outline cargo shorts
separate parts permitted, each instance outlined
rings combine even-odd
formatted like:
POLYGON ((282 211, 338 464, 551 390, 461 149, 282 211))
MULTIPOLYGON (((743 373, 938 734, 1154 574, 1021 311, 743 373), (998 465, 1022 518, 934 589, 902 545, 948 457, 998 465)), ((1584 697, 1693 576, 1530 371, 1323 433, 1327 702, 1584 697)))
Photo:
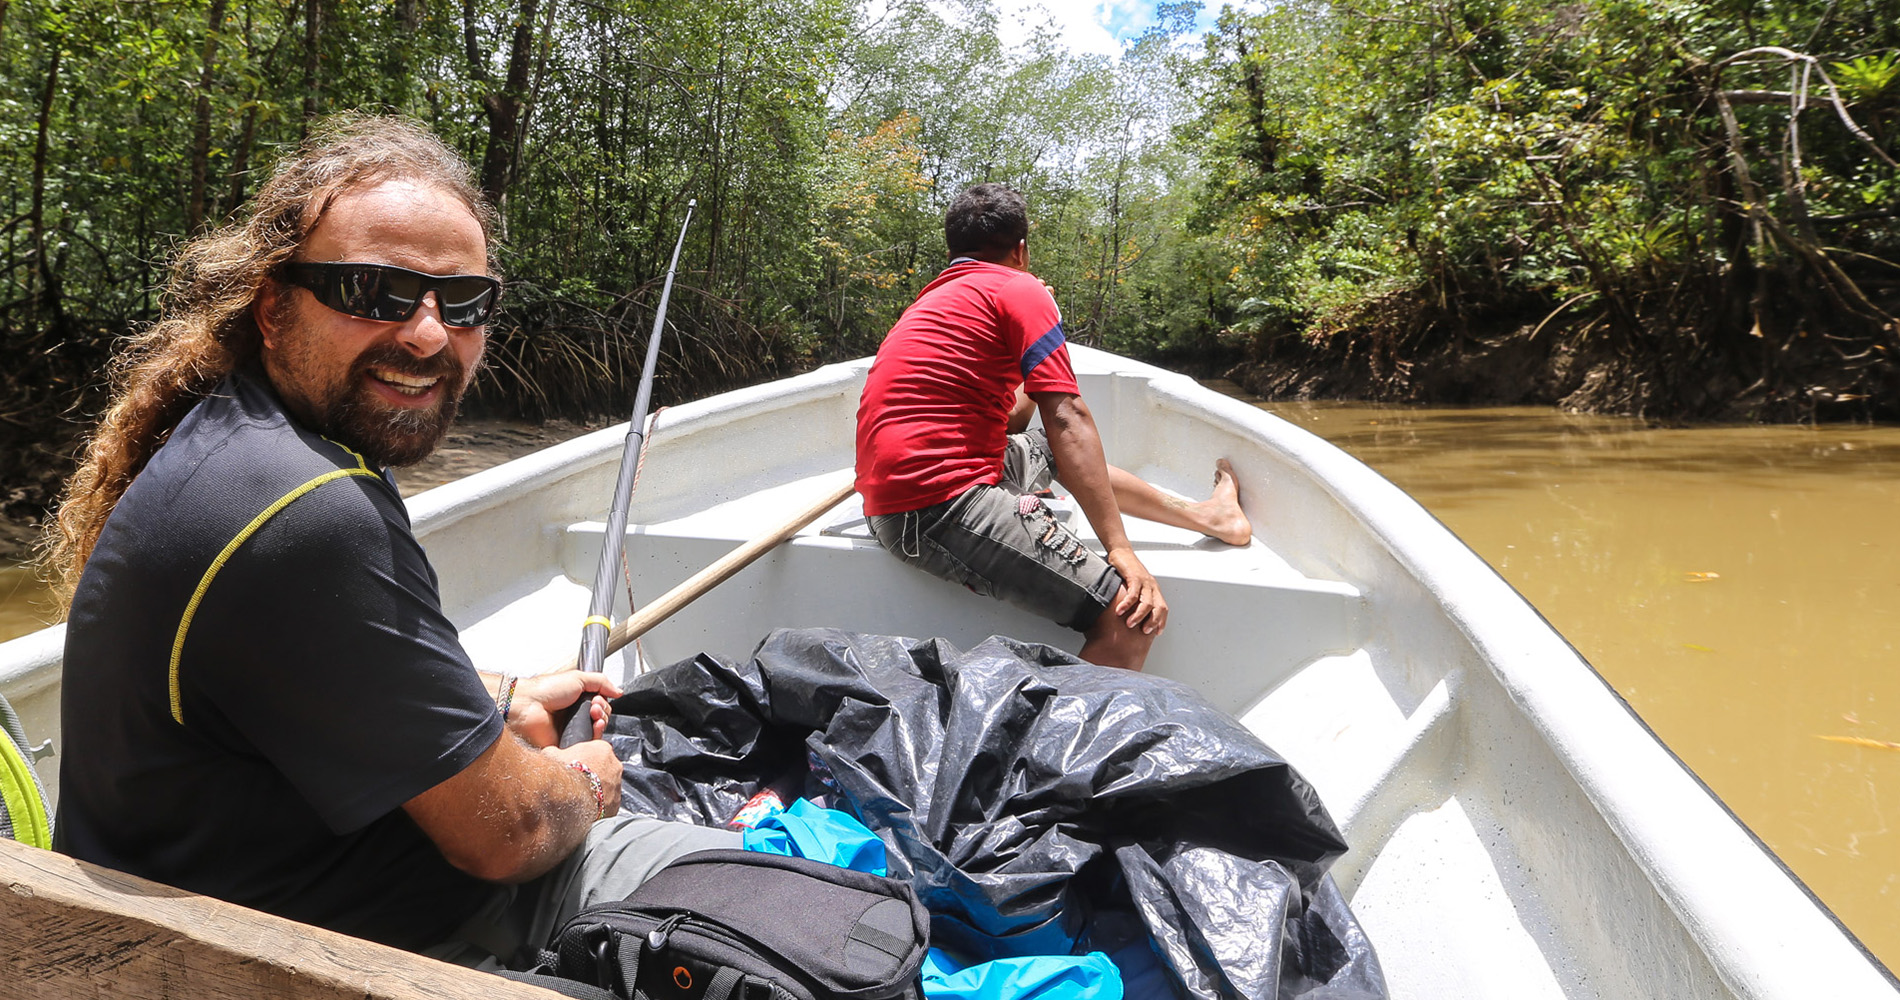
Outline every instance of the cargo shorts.
POLYGON ((1047 488, 1058 472, 1045 433, 1039 429, 1008 436, 1001 483, 976 486, 945 502, 912 511, 869 517, 870 529, 883 547, 905 562, 985 596, 993 597, 1077 631, 1087 631, 1108 607, 1124 583, 1118 572, 1073 534, 1034 493, 1047 488))

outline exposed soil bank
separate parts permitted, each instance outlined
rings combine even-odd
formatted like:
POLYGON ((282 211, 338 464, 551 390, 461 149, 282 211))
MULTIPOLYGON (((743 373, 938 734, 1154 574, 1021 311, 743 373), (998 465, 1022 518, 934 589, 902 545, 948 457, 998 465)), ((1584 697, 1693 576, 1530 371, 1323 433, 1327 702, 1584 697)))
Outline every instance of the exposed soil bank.
POLYGON ((0 435, 0 510, 0 564, 18 564, 31 559, 41 531, 42 521, 59 497, 64 482, 73 470, 72 456, 79 446, 81 430, 65 421, 44 423, 37 428, 7 427, 0 435))
POLYGON ((1569 411, 1630 416, 1665 422, 1755 422, 1900 421, 1900 351, 1860 339, 1837 338, 1798 327, 1785 333, 1747 333, 1710 341, 1689 330, 1617 340, 1597 325, 1539 330, 1536 318, 1449 333, 1444 322, 1417 334, 1343 332, 1317 343, 1293 335, 1274 340, 1226 373, 1229 378, 1266 400, 1331 399, 1442 405, 1553 405, 1569 411))

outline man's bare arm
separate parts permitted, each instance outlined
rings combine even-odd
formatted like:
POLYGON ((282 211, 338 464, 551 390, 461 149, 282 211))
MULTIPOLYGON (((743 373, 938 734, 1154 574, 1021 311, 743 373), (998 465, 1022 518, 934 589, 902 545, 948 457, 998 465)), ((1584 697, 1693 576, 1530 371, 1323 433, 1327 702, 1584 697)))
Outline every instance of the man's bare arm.
POLYGON ((1015 400, 1007 418, 1006 428, 1007 434, 1018 434, 1026 430, 1032 416, 1036 411, 1036 405, 1020 386, 1015 390, 1015 400))
POLYGON ((609 744, 597 739, 566 749, 535 749, 507 730, 491 747, 461 772, 410 800, 403 807, 453 866, 475 877, 494 882, 515 883, 530 880, 554 868, 579 846, 599 812, 591 781, 568 762, 584 763, 601 784, 607 816, 618 812, 622 767, 609 744))
POLYGON ((1105 559, 1123 576, 1124 584, 1109 612, 1124 618, 1130 628, 1141 628, 1146 634, 1157 634, 1165 627, 1168 609, 1156 580, 1135 555, 1126 535, 1121 513, 1114 496, 1097 427, 1085 402, 1078 396, 1064 393, 1034 392, 1062 485, 1074 496, 1106 550, 1105 559))

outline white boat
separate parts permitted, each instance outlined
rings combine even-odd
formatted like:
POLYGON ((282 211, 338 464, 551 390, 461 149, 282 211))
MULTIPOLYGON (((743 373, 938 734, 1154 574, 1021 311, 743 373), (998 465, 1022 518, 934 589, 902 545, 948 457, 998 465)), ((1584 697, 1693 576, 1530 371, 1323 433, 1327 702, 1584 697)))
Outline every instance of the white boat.
MULTIPOLYGON (((1315 784, 1352 848, 1331 869, 1379 955, 1394 998, 1900 997, 1895 980, 1637 719, 1580 656, 1498 575, 1413 500, 1356 460, 1299 428, 1169 371, 1072 346, 1079 378, 1112 462, 1185 495, 1205 495, 1216 457, 1233 461, 1257 539, 1242 549, 1133 519, 1128 530, 1173 609, 1147 670, 1188 683, 1246 723, 1315 784)), ((480 667, 524 673, 573 657, 625 427, 588 435, 412 498, 409 508, 441 579, 444 604, 480 667)), ((852 465, 854 408, 868 363, 856 362, 671 408, 660 413, 631 512, 627 554, 644 602, 836 487, 852 465)), ((869 541, 855 497, 644 636, 643 659, 662 664, 706 650, 742 657, 773 627, 822 625, 910 636, 943 636, 965 649, 994 632, 1075 649, 1079 636, 903 566, 869 541)), ((34 737, 52 735, 57 716, 60 628, 0 645, 0 690, 20 708, 34 737)), ((421 960, 377 949, 355 969, 421 960)))

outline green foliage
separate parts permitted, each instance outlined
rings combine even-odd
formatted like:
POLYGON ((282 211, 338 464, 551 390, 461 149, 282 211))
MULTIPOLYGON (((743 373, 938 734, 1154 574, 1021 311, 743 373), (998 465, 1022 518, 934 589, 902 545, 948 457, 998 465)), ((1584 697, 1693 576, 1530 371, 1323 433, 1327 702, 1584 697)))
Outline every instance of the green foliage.
MULTIPOLYGON (((949 199, 973 181, 1006 180, 1032 200, 1036 268, 1057 291, 1074 335, 1128 349, 1182 352, 1212 341, 1225 267, 1217 240, 1186 232, 1198 160, 1171 132, 1193 112, 1179 38, 1157 30, 1120 61, 1072 55, 1049 30, 1007 50, 984 0, 949 6, 909 0, 869 8, 839 0, 231 0, 15 0, 0 4, 0 200, 0 326, 9 356, 42 358, 45 392, 8 412, 86 420, 98 408, 102 363, 122 334, 155 317, 167 259, 181 242, 236 215, 280 152, 299 143, 313 117, 351 108, 415 115, 465 155, 503 211, 508 295, 491 335, 490 374, 476 384, 479 404, 525 414, 612 415, 630 400, 663 274, 688 198, 699 201, 671 308, 660 394, 674 398, 874 350, 889 325, 944 262, 940 217, 949 199)), ((1163 11, 1177 33, 1192 23, 1196 3, 1163 11)))
POLYGON ((1199 65, 1211 98, 1197 124, 1207 176, 1195 218, 1235 247, 1234 293, 1245 300, 1233 327, 1263 352, 1278 338, 1408 334, 1521 317, 1525 331, 1559 302, 1585 301, 1576 322, 1665 353, 1684 329, 1718 340, 1822 326, 1873 351, 1852 363, 1881 362, 1900 338, 1888 289, 1899 230, 1895 170, 1873 147, 1893 155, 1900 116, 1900 23, 1879 0, 1796 0, 1767 7, 1719 0, 1590 0, 1553 6, 1504 0, 1296 0, 1254 15, 1225 11, 1199 65), (1835 82, 1863 136, 1844 128, 1828 100, 1822 66, 1835 82), (1809 103, 1795 120, 1785 93, 1804 90, 1809 103), (1733 108, 1734 130, 1721 117, 1724 101, 1733 108))
POLYGON ((923 172, 927 151, 917 142, 922 120, 907 110, 862 135, 847 135, 843 128, 830 131, 819 177, 818 217, 813 220, 816 248, 824 267, 818 300, 822 325, 830 334, 812 347, 831 358, 854 357, 874 351, 888 324, 886 317, 901 310, 914 294, 921 272, 935 269, 938 257, 930 248, 941 241, 941 221, 926 209, 933 183, 923 172))
POLYGON ((1884 96, 1900 77, 1900 53, 1890 52, 1864 55, 1847 62, 1836 62, 1831 64, 1832 73, 1843 94, 1851 101, 1862 103, 1876 100, 1884 96))
POLYGON ((1002 48, 988 8, 972 5, 960 19, 929 3, 903 1, 856 28, 832 102, 840 109, 840 149, 848 152, 897 121, 916 123, 909 135, 916 157, 892 175, 907 178, 906 192, 882 191, 871 209, 844 227, 862 254, 881 254, 895 283, 848 290, 831 285, 837 309, 827 321, 840 335, 826 341, 848 355, 871 349, 903 307, 944 263, 940 218, 950 199, 970 183, 1006 182, 1024 193, 1031 209, 1030 264, 1055 293, 1070 338, 1131 352, 1174 356, 1220 350, 1214 339, 1227 304, 1223 247, 1216 238, 1187 230, 1200 170, 1193 143, 1174 134, 1195 112, 1193 91, 1182 86, 1192 64, 1178 37, 1190 28, 1198 3, 1164 5, 1161 28, 1136 41, 1117 62, 1070 53, 1046 30, 1017 51, 1002 48))
POLYGON ((1157 27, 1114 60, 1074 54, 1047 28, 1008 48, 988 0, 704 0, 13 0, 0 4, 0 325, 13 373, 2 409, 16 429, 95 413, 101 366, 120 335, 155 316, 166 261, 180 242, 231 217, 314 115, 381 108, 420 117, 468 157, 504 210, 509 288, 479 400, 519 414, 618 413, 630 396, 665 266, 688 198, 700 204, 682 262, 660 392, 671 399, 867 352, 944 261, 939 221, 949 199, 971 182, 1006 181, 1031 201, 1031 265, 1054 289, 1072 339, 1191 364, 1279 342, 1534 324, 1564 304, 1568 323, 1625 347, 1742 343, 1827 328, 1849 368, 1888 363, 1900 244, 1900 27, 1888 0, 1574 0, 1283 0, 1256 14, 1226 9, 1201 46, 1188 39, 1199 3, 1160 3, 1157 27))

